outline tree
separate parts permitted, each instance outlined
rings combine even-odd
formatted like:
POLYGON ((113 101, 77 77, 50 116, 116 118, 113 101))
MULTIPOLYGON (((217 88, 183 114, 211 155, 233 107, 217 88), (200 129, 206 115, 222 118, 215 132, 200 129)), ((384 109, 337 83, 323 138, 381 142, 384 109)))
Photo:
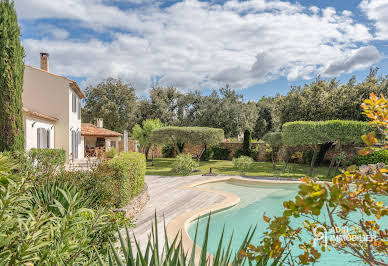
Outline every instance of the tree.
POLYGON ((85 105, 82 112, 82 119, 86 122, 92 122, 97 118, 104 118, 104 127, 118 132, 122 132, 125 130, 131 130, 136 122, 136 97, 134 88, 128 84, 124 83, 119 79, 107 78, 96 86, 91 86, 87 87, 85 92, 86 96, 85 101, 85 105))
POLYGON ((256 105, 257 119, 252 132, 252 137, 258 139, 262 138, 267 132, 274 131, 275 127, 273 115, 273 98, 269 97, 262 97, 257 103, 256 105))
POLYGON ((299 121, 284 123, 282 130, 282 139, 285 146, 309 146, 313 149, 314 153, 311 161, 308 175, 311 177, 314 166, 319 147, 319 145, 329 142, 335 142, 339 141, 344 144, 357 143, 361 142, 361 136, 374 129, 368 123, 359 121, 328 120, 330 121, 320 121, 316 122, 312 121, 299 121))
POLYGON ((224 133, 222 129, 202 127, 174 127, 170 126, 168 127, 163 127, 152 131, 150 141, 151 143, 155 144, 174 145, 176 148, 178 153, 182 153, 184 149, 185 144, 202 145, 202 151, 197 157, 198 161, 200 159, 203 153, 208 145, 215 145, 224 140, 224 133))
POLYGON ((148 158, 149 148, 150 150, 151 145, 150 140, 151 134, 154 129, 160 128, 163 126, 160 120, 158 119, 147 119, 142 122, 142 127, 138 124, 135 125, 132 130, 132 135, 135 139, 139 141, 140 147, 144 152, 146 158, 148 158))
MULTIPOLYGON (((331 183, 316 182, 309 178, 303 178, 297 195, 294 200, 284 202, 284 211, 282 216, 271 218, 264 216, 264 220, 270 225, 263 239, 257 247, 251 245, 241 253, 251 260, 259 261, 265 266, 270 259, 279 262, 293 264, 308 264, 318 262, 321 255, 319 250, 315 247, 314 243, 318 242, 323 253, 330 248, 349 254, 369 265, 387 265, 388 248, 386 223, 381 218, 388 216, 388 208, 379 199, 387 196, 388 190, 387 166, 380 163, 375 165, 364 165, 358 169, 354 166, 349 167, 345 172, 333 178, 331 183), (293 227, 290 223, 292 218, 304 217, 303 227, 293 227), (305 233, 317 239, 309 241, 300 237, 305 233), (296 257, 294 245, 298 245, 302 253, 296 257)), ((388 100, 371 94, 370 98, 364 101, 362 105, 364 112, 383 137, 382 144, 386 143, 388 136, 388 120, 387 116, 388 100)), ((379 149, 374 146, 378 142, 375 132, 371 132, 361 138, 368 147, 359 153, 366 154, 379 149)))
POLYGON ((263 136, 262 140, 268 144, 271 148, 272 149, 271 153, 271 157, 273 168, 274 170, 275 168, 275 154, 281 146, 282 144, 282 133, 280 132, 269 132, 263 136))
POLYGON ((251 132, 249 130, 245 130, 244 132, 243 145, 242 154, 246 156, 251 156, 251 149, 252 143, 251 132))
POLYGON ((24 54, 24 50, 20 42, 20 29, 18 25, 16 12, 14 7, 14 3, 7 0, 0 0, 0 91, 1 89, 0 98, 0 151, 15 150, 24 150, 23 108, 22 100, 24 65, 23 60, 24 54))

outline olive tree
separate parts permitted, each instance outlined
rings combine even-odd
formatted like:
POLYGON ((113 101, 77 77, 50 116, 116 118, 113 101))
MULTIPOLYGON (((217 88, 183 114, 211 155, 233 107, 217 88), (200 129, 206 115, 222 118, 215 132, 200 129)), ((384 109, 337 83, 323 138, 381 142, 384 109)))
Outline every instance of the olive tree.
POLYGON ((287 146, 310 146, 314 151, 308 175, 311 177, 320 144, 331 142, 343 143, 347 144, 354 143, 361 143, 361 136, 374 129, 375 128, 366 122, 357 121, 335 120, 330 120, 328 121, 298 121, 285 123, 282 128, 282 134, 283 144, 287 146))
POLYGON ((269 132, 263 136, 262 140, 267 143, 271 147, 272 151, 271 153, 271 157, 273 168, 274 170, 275 168, 275 160, 274 156, 276 151, 281 147, 282 143, 282 133, 280 132, 269 132))
POLYGON ((132 131, 132 135, 135 139, 139 141, 140 147, 144 152, 144 153, 147 159, 148 158, 149 148, 150 150, 151 146, 150 140, 151 134, 154 129, 160 128, 163 126, 160 120, 158 119, 147 119, 143 121, 141 125, 137 124, 133 127, 132 131))
POLYGON ((202 155, 208 145, 213 145, 223 141, 224 137, 224 132, 222 129, 203 127, 164 127, 153 130, 150 138, 150 142, 154 144, 172 145, 176 147, 178 153, 182 153, 184 149, 185 144, 202 145, 202 149, 200 154, 198 156, 198 160, 202 155))

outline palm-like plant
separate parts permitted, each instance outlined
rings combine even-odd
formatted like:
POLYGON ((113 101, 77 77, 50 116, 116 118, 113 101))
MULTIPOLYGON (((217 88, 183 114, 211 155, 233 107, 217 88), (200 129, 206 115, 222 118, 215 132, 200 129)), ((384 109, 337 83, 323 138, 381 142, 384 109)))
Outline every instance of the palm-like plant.
POLYGON ((224 229, 219 240, 217 250, 215 256, 210 257, 207 254, 209 236, 210 214, 208 219, 201 252, 199 258, 196 258, 196 248, 198 228, 198 222, 197 225, 194 240, 190 256, 188 252, 184 250, 182 242, 181 234, 177 234, 172 242, 169 242, 166 231, 166 227, 164 224, 164 238, 165 242, 164 247, 160 247, 158 236, 157 216, 155 212, 155 218, 152 227, 152 232, 149 238, 145 251, 141 250, 139 243, 134 235, 133 238, 134 247, 127 227, 125 231, 126 241, 119 232, 119 236, 121 253, 115 248, 114 244, 110 243, 110 249, 107 261, 99 258, 100 265, 129 265, 134 266, 163 265, 170 266, 174 265, 187 266, 193 266, 197 265, 201 266, 210 265, 220 266, 233 265, 243 265, 245 261, 244 257, 240 256, 240 251, 245 249, 255 233, 256 228, 250 228, 247 233, 244 240, 241 245, 239 250, 236 254, 231 250, 232 235, 227 244, 227 248, 224 247, 224 229))

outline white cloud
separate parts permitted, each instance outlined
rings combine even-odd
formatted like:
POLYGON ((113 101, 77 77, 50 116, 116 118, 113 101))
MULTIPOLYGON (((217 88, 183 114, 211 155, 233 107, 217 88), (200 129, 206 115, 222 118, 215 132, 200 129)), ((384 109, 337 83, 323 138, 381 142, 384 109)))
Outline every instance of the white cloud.
POLYGON ((365 12, 369 19, 374 21, 375 22, 376 32, 376 37, 381 40, 388 40, 388 1, 386 0, 363 0, 360 4, 360 8, 365 12))
POLYGON ((112 42, 106 42, 96 39, 85 41, 70 39, 62 40, 58 38, 38 40, 28 39, 23 40, 27 55, 26 62, 38 66, 39 51, 50 51, 52 71, 60 74, 88 78, 87 83, 110 76, 119 77, 131 82, 139 91, 147 89, 157 76, 161 85, 173 85, 183 89, 202 88, 216 88, 227 83, 236 88, 243 88, 283 76, 291 80, 302 78, 310 78, 316 74, 335 75, 368 66, 378 60, 375 52, 372 60, 365 60, 362 53, 377 51, 375 47, 368 46, 368 42, 373 39, 366 26, 353 21, 350 12, 337 13, 334 8, 319 9, 315 7, 311 9, 283 1, 250 0, 242 2, 235 0, 227 1, 223 5, 191 0, 176 3, 164 9, 154 5, 134 9, 122 10, 113 6, 107 6, 103 0, 65 0, 61 1, 39 0, 32 1, 17 0, 17 10, 23 19, 50 18, 65 18, 78 21, 80 26, 97 30, 114 37, 112 42), (114 32, 117 27, 121 32, 114 32))

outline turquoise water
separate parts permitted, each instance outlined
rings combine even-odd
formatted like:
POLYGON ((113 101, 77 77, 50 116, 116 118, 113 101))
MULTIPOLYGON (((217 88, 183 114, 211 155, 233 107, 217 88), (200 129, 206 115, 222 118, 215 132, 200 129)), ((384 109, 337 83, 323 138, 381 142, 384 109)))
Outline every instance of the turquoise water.
MULTIPOLYGON (((208 252, 212 254, 216 253, 217 246, 224 226, 226 239, 229 240, 233 231, 233 237, 232 246, 234 250, 238 250, 249 228, 257 225, 255 236, 253 237, 252 244, 259 244, 263 232, 266 231, 268 224, 264 222, 262 218, 264 214, 269 217, 276 215, 281 215, 283 210, 283 202, 294 198, 298 190, 298 184, 282 184, 264 183, 252 185, 242 184, 235 182, 219 182, 215 183, 210 183, 199 186, 205 188, 226 191, 233 193, 241 199, 240 203, 228 209, 212 214, 211 218, 209 242, 208 252)), ((343 266, 351 263, 354 265, 366 265, 350 255, 340 253, 335 250, 331 250, 328 252, 322 252, 322 256, 319 263, 314 265, 328 265, 332 266, 339 265, 343 266)), ((198 246, 202 245, 208 217, 204 217, 199 220, 197 240, 198 246)), ((197 220, 189 226, 188 231, 191 238, 194 239, 197 220)), ((388 225, 388 218, 379 222, 383 229, 388 225)), ((300 224, 304 219, 294 220, 294 224, 300 224)), ((301 252, 297 246, 295 250, 298 256, 301 252)), ((388 204, 388 199, 384 197, 383 201, 385 205, 388 204)), ((327 218, 323 213, 320 218, 321 221, 327 218)), ((312 239, 308 234, 304 236, 312 239)))

